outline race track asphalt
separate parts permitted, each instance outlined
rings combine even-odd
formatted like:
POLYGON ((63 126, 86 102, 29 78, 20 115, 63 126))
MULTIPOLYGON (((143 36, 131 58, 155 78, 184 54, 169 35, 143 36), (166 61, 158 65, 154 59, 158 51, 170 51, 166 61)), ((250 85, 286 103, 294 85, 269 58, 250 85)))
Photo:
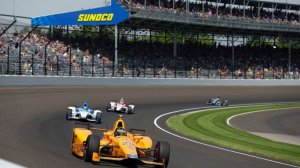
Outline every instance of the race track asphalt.
MULTIPOLYGON (((118 118, 118 114, 105 112, 105 108, 107 103, 112 100, 116 100, 123 97, 136 105, 136 114, 123 116, 128 128, 137 128, 146 130, 146 134, 151 136, 155 142, 158 140, 168 141, 171 146, 171 152, 169 168, 193 168, 197 167, 210 168, 263 168, 270 167, 274 168, 289 167, 289 166, 263 160, 216 149, 210 147, 192 143, 175 137, 165 133, 155 127, 152 121, 158 116, 164 113, 182 109, 197 107, 204 107, 207 99, 218 95, 229 100, 231 104, 257 103, 275 102, 300 101, 300 87, 295 86, 277 87, 238 87, 178 86, 110 86, 49 86, 29 87, 1 87, 0 90, 0 149, 0 159, 6 160, 26 167, 39 168, 51 168, 70 167, 74 168, 87 167, 101 167, 105 168, 114 167, 131 167, 124 165, 107 162, 103 162, 99 165, 87 163, 71 154, 70 148, 71 144, 72 122, 66 121, 65 116, 68 105, 80 105, 83 100, 88 100, 90 105, 95 109, 100 109, 104 111, 102 123, 96 126, 101 127, 111 127, 113 122, 118 118)), ((162 127, 166 128, 164 120, 162 119, 158 122, 162 127)))
POLYGON ((285 142, 300 145, 300 108, 293 108, 295 109, 275 110, 258 113, 251 113, 238 116, 235 117, 230 120, 230 124, 235 127, 240 129, 246 131, 277 141, 285 142))

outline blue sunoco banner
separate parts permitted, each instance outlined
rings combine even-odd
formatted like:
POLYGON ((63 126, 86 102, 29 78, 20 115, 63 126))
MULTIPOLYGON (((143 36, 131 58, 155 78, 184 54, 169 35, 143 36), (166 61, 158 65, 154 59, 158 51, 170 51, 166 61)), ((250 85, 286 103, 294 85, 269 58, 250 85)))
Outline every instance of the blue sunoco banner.
POLYGON ((121 22, 127 19, 129 15, 127 11, 118 3, 114 2, 116 1, 114 0, 111 1, 111 6, 102 7, 91 9, 71 12, 51 15, 32 18, 32 25, 35 26, 56 26, 89 25, 116 25, 121 22))

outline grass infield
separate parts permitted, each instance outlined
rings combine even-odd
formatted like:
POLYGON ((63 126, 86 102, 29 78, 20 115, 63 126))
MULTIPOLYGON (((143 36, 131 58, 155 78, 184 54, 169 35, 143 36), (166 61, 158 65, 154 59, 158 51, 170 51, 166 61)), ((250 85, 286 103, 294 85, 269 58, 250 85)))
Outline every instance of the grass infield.
POLYGON ((300 104, 283 104, 263 105, 255 106, 239 107, 219 109, 200 112, 191 113, 186 115, 175 115, 171 117, 167 120, 167 125, 172 129, 186 136, 223 147, 230 149, 247 153, 254 155, 277 160, 294 164, 300 165, 300 146, 279 142, 277 142, 261 137, 245 132, 227 125, 227 119, 235 115, 245 113, 258 111, 265 110, 276 110, 288 108, 300 108, 300 104))

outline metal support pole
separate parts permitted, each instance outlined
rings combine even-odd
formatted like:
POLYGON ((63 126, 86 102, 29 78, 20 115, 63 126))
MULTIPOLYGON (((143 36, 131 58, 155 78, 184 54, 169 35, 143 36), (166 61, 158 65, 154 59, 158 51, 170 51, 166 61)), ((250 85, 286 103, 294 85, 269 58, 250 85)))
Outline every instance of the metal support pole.
MULTIPOLYGON (((69 39, 69 26, 67 26, 66 33, 66 39, 69 39)), ((84 29, 84 26, 83 27, 84 29)))
POLYGON ((159 10, 161 7, 161 0, 158 1, 159 5, 159 10))
POLYGON ((47 73, 47 46, 50 44, 51 40, 49 40, 45 46, 44 57, 44 74, 46 77, 47 73))
POLYGON ((150 28, 149 30, 149 41, 151 48, 152 46, 152 32, 150 28))
POLYGON ((260 18, 260 12, 264 4, 263 1, 261 5, 260 6, 260 2, 258 2, 258 7, 259 5, 258 10, 258 18, 260 18))
POLYGON ((21 58, 21 53, 22 43, 34 30, 38 27, 36 26, 19 42, 19 47, 18 45, 19 49, 19 75, 22 75, 21 58))
POLYGON ((244 4, 243 2, 243 18, 245 18, 245 12, 246 2, 247 1, 243 0, 244 4))
POLYGON ((156 63, 157 59, 157 57, 154 61, 154 63, 153 67, 154 65, 153 70, 153 75, 155 79, 156 76, 156 67, 157 61, 156 63))
POLYGON ((95 54, 92 54, 92 77, 94 77, 94 66, 95 54))
POLYGON ((146 76, 146 59, 144 55, 143 65, 144 73, 144 79, 146 76))
POLYGON ((34 53, 32 53, 31 61, 31 65, 32 75, 34 75, 34 53))
POLYGON ((235 62, 234 49, 234 35, 232 32, 232 80, 234 76, 235 66, 235 62))
POLYGON ((230 0, 230 17, 232 17, 232 8, 233 4, 232 6, 232 0, 230 0))
POLYGON ((257 10, 258 8, 257 13, 257 17, 259 20, 260 16, 260 8, 261 10, 260 6, 260 2, 258 2, 258 6, 257 10))
POLYGON ((166 60, 164 63, 164 78, 168 77, 167 76, 167 71, 166 60))
POLYGON ((15 20, 4 30, 3 31, 2 33, 1 31, 0 37, 12 26, 16 23, 17 20, 15 20))
POLYGON ((226 45, 228 48, 229 44, 229 34, 227 32, 227 41, 226 45))
POLYGON ((245 63, 244 72, 244 79, 247 79, 247 65, 245 63))
POLYGON ((105 66, 104 62, 104 59, 102 59, 102 76, 105 77, 105 69, 104 64, 105 66))
POLYGON ((206 13, 205 12, 204 4, 204 0, 202 0, 202 14, 206 13))
MULTIPOLYGON (((118 26, 116 25, 114 26, 115 30, 114 32, 115 36, 115 51, 114 66, 114 70, 112 71, 114 71, 113 75, 114 77, 116 72, 117 74, 118 60, 118 26)), ((146 0, 145 1, 146 3, 146 0)))
POLYGON ((290 79, 291 67, 291 50, 292 44, 291 40, 289 40, 288 47, 288 72, 289 74, 288 75, 290 79))
POLYGON ((81 73, 81 76, 83 76, 83 67, 84 69, 83 64, 83 54, 81 57, 81 66, 80 64, 81 68, 80 66, 81 73))
POLYGON ((10 46, 11 44, 8 45, 7 54, 8 54, 7 59, 7 74, 10 74, 10 62, 9 64, 10 60, 10 46))
POLYGON ((132 11, 132 0, 130 0, 129 12, 130 11, 132 11))
POLYGON ((72 55, 71 51, 71 47, 69 46, 68 50, 69 48, 69 76, 72 76, 72 71, 71 73, 72 67, 72 57, 71 53, 72 55))
POLYGON ((186 12, 190 11, 189 10, 189 0, 186 0, 186 12))
POLYGON ((264 62, 263 65, 262 69, 263 73, 263 79, 265 79, 265 73, 264 68, 265 70, 264 62))
POLYGON ((173 0, 173 10, 175 10, 175 0, 173 0))
POLYGON ((175 26, 174 25, 173 40, 173 56, 174 66, 173 64, 174 68, 174 76, 176 79, 177 75, 177 73, 176 66, 177 68, 176 64, 177 50, 177 36, 176 38, 177 34, 177 31, 175 26))
POLYGON ((58 55, 56 55, 57 63, 56 67, 57 69, 57 77, 59 74, 59 59, 58 55))
POLYGON ((124 74, 124 57, 123 55, 122 62, 122 69, 121 73, 123 74, 121 74, 123 78, 124 74))
POLYGON ((132 66, 132 77, 135 77, 135 56, 133 55, 132 64, 133 68, 132 66))
POLYGON ((275 11, 274 7, 274 3, 272 3, 272 20, 274 20, 274 9, 275 11))
POLYGON ((216 6, 217 4, 216 11, 216 16, 218 16, 219 12, 219 0, 216 0, 216 6))
POLYGON ((197 58, 196 66, 197 70, 196 68, 196 74, 197 72, 196 77, 197 78, 199 78, 199 60, 197 58))
POLYGON ((298 17, 298 21, 300 24, 300 8, 299 6, 298 17))

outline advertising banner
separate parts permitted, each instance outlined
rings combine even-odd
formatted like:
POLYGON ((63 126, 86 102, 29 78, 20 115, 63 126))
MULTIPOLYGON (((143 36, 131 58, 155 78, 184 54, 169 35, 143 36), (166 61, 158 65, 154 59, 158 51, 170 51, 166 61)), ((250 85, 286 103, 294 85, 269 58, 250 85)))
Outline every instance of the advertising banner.
POLYGON ((32 18, 32 25, 35 26, 74 26, 79 25, 77 26, 84 25, 116 25, 121 22, 127 19, 129 15, 127 11, 118 3, 114 0, 112 0, 110 6, 101 7, 90 9, 70 12, 45 16, 38 17, 32 18))

